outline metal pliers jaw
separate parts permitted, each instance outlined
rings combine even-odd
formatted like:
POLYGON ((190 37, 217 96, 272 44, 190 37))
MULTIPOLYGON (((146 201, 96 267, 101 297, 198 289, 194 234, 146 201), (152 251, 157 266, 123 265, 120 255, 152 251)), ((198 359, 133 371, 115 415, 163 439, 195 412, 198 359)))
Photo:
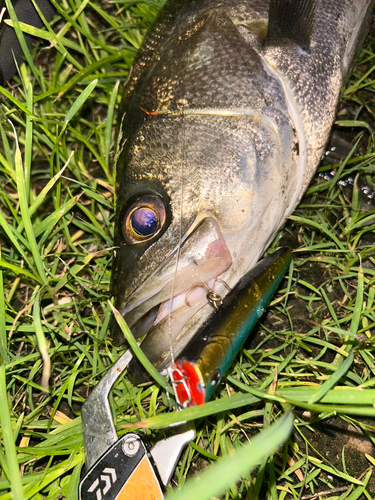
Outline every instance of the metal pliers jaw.
POLYGON ((86 463, 88 471, 79 486, 79 500, 114 500, 118 499, 139 500, 162 500, 164 496, 163 492, 167 487, 185 445, 194 439, 196 435, 195 430, 190 424, 183 423, 165 430, 166 437, 158 441, 149 448, 141 436, 136 433, 127 433, 119 439, 116 430, 108 399, 109 394, 113 385, 126 368, 132 358, 132 353, 128 351, 120 357, 94 389, 82 407, 82 418, 86 463))

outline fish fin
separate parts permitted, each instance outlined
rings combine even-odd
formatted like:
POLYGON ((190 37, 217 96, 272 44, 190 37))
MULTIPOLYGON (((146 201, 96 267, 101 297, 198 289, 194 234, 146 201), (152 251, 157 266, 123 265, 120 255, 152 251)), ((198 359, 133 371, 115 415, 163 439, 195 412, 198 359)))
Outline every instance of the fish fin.
POLYGON ((266 39, 266 43, 270 45, 279 44, 281 40, 289 40, 294 42, 300 46, 303 50, 308 50, 310 46, 311 37, 313 30, 317 0, 271 0, 269 10, 268 30, 266 39))

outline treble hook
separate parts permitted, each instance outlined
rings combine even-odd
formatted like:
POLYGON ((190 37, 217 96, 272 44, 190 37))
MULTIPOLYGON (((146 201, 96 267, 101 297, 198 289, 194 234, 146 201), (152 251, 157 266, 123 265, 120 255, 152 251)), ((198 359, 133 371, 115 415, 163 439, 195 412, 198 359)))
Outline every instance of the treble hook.
MULTIPOLYGON (((177 399, 178 405, 179 403, 181 407, 186 408, 191 405, 192 398, 190 389, 187 383, 187 378, 177 366, 175 364, 170 367, 169 372, 170 378, 173 386, 178 386, 176 385, 182 384, 184 389, 185 390, 187 399, 182 403, 177 399), (175 374, 177 374, 179 378, 175 379, 175 374)), ((177 392, 175 392, 175 393, 177 397, 177 392)))
MULTIPOLYGON (((197 284, 189 290, 190 291, 186 294, 185 301, 186 305, 191 308, 191 305, 188 300, 188 298, 192 292, 195 288, 200 287, 204 288, 207 293, 206 294, 207 301, 217 310, 222 303, 222 297, 208 286, 207 283, 203 282, 197 284)), ((228 284, 222 280, 217 278, 214 282, 218 281, 224 284, 224 285, 229 291, 231 290, 228 284)))

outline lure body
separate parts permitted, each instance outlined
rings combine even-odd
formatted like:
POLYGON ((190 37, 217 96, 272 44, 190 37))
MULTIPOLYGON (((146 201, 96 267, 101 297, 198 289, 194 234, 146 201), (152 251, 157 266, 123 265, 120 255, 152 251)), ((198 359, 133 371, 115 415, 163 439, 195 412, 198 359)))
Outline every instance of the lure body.
POLYGON ((222 304, 207 323, 202 326, 192 341, 169 370, 173 382, 178 403, 182 406, 187 407, 202 404, 209 400, 234 358, 238 353, 255 324, 262 315, 266 306, 280 283, 291 261, 292 251, 284 246, 262 260, 240 280, 236 286, 224 299, 222 304))

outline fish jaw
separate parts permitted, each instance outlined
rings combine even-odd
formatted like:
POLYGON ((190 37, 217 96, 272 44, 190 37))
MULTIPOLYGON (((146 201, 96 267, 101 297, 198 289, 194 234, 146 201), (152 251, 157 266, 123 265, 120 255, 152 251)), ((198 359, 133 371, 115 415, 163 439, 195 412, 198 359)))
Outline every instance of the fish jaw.
MULTIPOLYGON (((121 311, 131 328, 151 307, 170 300, 200 284, 216 278, 226 270, 232 264, 232 258, 216 220, 211 217, 207 217, 195 223, 182 239, 181 245, 176 247, 137 289, 127 301, 126 305, 121 311)), ((174 304, 177 305, 177 299, 174 304)))
POLYGON ((148 340, 143 347, 151 361, 156 361, 175 339, 181 329, 197 311, 208 304, 208 293, 213 292, 218 288, 216 281, 232 264, 232 257, 216 220, 211 217, 203 217, 198 219, 183 237, 180 245, 174 249, 124 303, 121 299, 115 304, 136 337, 146 332, 152 323, 150 331, 146 338, 157 339, 156 343, 148 340), (147 349, 147 344, 152 344, 152 349, 147 349))

